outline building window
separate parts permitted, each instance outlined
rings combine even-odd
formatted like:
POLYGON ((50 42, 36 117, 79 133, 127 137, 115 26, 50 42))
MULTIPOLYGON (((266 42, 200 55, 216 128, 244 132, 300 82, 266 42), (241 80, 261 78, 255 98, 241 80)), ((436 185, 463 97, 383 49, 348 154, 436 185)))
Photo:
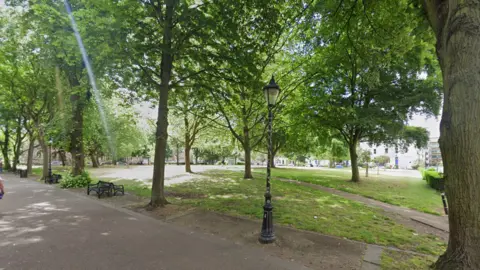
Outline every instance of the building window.
POLYGON ((385 154, 388 154, 388 148, 385 148, 385 154))

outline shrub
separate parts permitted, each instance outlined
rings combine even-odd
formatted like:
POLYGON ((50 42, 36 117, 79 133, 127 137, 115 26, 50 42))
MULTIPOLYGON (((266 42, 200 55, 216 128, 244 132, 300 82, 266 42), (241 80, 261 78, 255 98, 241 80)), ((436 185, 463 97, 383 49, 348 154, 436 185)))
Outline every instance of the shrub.
POLYGON ((417 170, 420 166, 419 164, 415 164, 411 166, 413 170, 417 170))
POLYGON ((245 165, 245 163, 243 162, 237 162, 237 165, 245 165))
POLYGON ((88 186, 92 181, 88 173, 84 171, 81 175, 75 176, 73 176, 70 174, 65 175, 63 179, 61 180, 60 185, 61 188, 79 188, 88 186))
POLYGON ((425 171, 424 172, 424 177, 428 185, 433 188, 437 190, 444 190, 444 182, 443 175, 442 175, 435 171, 427 170, 425 171))
POLYGON ((438 173, 435 168, 426 168, 421 170, 422 178, 423 180, 427 180, 427 176, 425 175, 429 174, 432 175, 436 177, 440 177, 438 173))

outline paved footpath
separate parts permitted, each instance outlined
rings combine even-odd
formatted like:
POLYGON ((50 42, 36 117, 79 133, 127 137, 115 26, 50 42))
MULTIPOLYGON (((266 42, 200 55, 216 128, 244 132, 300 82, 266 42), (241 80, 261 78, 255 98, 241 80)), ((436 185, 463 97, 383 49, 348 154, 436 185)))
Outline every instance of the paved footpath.
POLYGON ((277 270, 288 269, 309 269, 304 266, 272 256, 262 249, 241 246, 213 236, 194 233, 185 228, 178 227, 123 209, 116 209, 91 199, 85 198, 51 186, 7 174, 3 176, 5 184, 6 194, 0 201, 0 270, 37 269, 55 270, 60 269, 132 269, 181 270, 185 269, 206 270, 227 269, 231 270, 242 269, 273 269, 277 270))

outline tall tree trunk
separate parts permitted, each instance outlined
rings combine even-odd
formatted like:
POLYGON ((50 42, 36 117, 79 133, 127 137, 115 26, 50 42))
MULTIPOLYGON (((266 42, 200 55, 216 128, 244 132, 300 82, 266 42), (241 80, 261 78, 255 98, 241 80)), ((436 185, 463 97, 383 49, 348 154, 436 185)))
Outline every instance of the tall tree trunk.
POLYGON ((352 176, 351 181, 354 182, 358 182, 360 181, 360 177, 358 165, 358 157, 356 147, 357 149, 357 142, 355 142, 351 144, 350 143, 349 148, 351 163, 352 176))
POLYGON ((5 126, 4 133, 4 138, 2 150, 3 158, 4 158, 3 163, 3 170, 8 170, 12 167, 10 166, 9 151, 10 133, 8 122, 7 122, 5 126))
POLYGON ((177 142, 176 147, 176 163, 178 167, 180 165, 179 156, 180 152, 179 145, 177 142))
POLYGON ((73 108, 73 129, 70 135, 71 145, 72 163, 72 173, 74 176, 79 175, 84 171, 84 159, 83 136, 83 118, 84 102, 82 97, 78 93, 72 95, 71 99, 74 105, 73 108))
POLYGON ((166 0, 166 9, 163 36, 163 50, 161 60, 161 83, 159 89, 159 103, 157 123, 154 168, 152 183, 152 189, 150 206, 153 207, 163 206, 169 202, 165 199, 164 189, 165 166, 167 139, 168 139, 168 105, 169 85, 170 83, 174 57, 172 53, 172 31, 174 27, 174 18, 175 5, 177 1, 173 0, 166 0))
POLYGON ((184 143, 185 147, 184 151, 185 159, 185 171, 188 173, 192 173, 190 161, 190 157, 191 143, 192 145, 190 134, 190 128, 187 113, 189 112, 184 111, 184 115, 185 135, 184 143))
POLYGON ((192 173, 190 161, 190 146, 186 144, 185 147, 184 151, 185 157, 185 171, 189 173, 192 173))
POLYGON ((74 176, 79 175, 84 171, 84 157, 83 134, 83 114, 85 103, 85 97, 80 93, 84 93, 83 92, 80 87, 80 82, 77 77, 75 73, 69 73, 69 82, 71 87, 73 88, 74 92, 70 97, 72 104, 72 129, 70 133, 70 150, 72 157, 72 173, 74 176))
POLYGON ((94 168, 98 168, 99 166, 98 161, 96 157, 93 153, 90 153, 90 158, 92 162, 92 167, 94 168))
POLYGON ((44 136, 39 136, 39 143, 42 150, 42 156, 43 162, 42 171, 42 179, 47 179, 48 177, 49 159, 49 154, 50 156, 49 150, 50 150, 43 137, 44 136))
POLYGON ((66 165, 66 154, 65 150, 61 149, 60 151, 59 149, 59 154, 62 164, 63 167, 67 166, 66 165))
POLYGON ((24 137, 23 135, 22 137, 22 117, 19 117, 18 122, 17 120, 17 125, 15 133, 15 143, 14 154, 13 167, 13 171, 17 171, 17 166, 19 163, 21 148, 24 137))
MULTIPOLYGON (((94 155, 94 159, 96 162, 99 167, 101 165, 100 162, 98 155, 94 155)), ((93 164, 93 161, 92 162, 93 164)))
POLYGON ((429 19, 437 38, 437 53, 442 70, 444 89, 443 111, 440 127, 440 137, 439 142, 444 165, 445 189, 448 200, 450 233, 447 250, 438 260, 435 264, 435 269, 447 270, 454 269, 480 269, 480 199, 480 142, 477 137, 480 132, 480 123, 478 119, 480 112, 480 77, 479 73, 480 63, 480 6, 477 0, 447 0, 443 1, 425 0, 424 5, 429 19))
POLYGON ((244 146, 245 163, 244 166, 244 177, 245 179, 249 179, 253 178, 252 174, 251 165, 251 150, 249 146, 244 146))
POLYGON ((33 159, 35 144, 35 139, 33 133, 34 132, 29 132, 29 144, 27 162, 27 171, 29 175, 32 174, 33 159))
POLYGON ((251 149, 249 137, 249 132, 248 128, 244 127, 244 140, 243 145, 245 157, 244 172, 244 177, 245 179, 249 179, 253 178, 251 166, 251 149))
POLYGON ((272 150, 272 155, 270 161, 270 166, 271 168, 275 168, 275 157, 277 150, 272 150))

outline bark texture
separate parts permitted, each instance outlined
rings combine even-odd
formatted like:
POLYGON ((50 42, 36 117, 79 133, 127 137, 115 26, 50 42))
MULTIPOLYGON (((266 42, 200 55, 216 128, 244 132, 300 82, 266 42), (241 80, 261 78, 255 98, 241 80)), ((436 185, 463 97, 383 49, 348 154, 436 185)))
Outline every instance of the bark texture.
POLYGON ((4 139, 2 148, 3 160, 3 170, 10 170, 11 166, 10 165, 10 161, 8 153, 9 151, 10 133, 8 122, 7 123, 5 126, 4 133, 4 139))
POLYGON ((189 173, 192 173, 191 167, 190 154, 190 149, 191 151, 189 144, 188 146, 186 145, 184 150, 185 158, 185 171, 189 173))
POLYGON ((168 202, 165 197, 164 190, 165 166, 167 140, 168 138, 168 107, 169 85, 170 83, 174 57, 172 51, 172 39, 174 24, 175 0, 166 0, 166 6, 163 39, 163 44, 164 48, 161 60, 161 81, 159 89, 159 103, 156 133, 155 155, 150 206, 154 208, 168 204, 168 202))
POLYGON ((72 173, 74 176, 81 175, 84 169, 84 158, 83 135, 83 112, 84 106, 82 98, 79 94, 75 94, 70 97, 74 105, 73 108, 73 129, 70 135, 71 145, 72 162, 73 164, 72 173))
POLYGON ((244 177, 245 179, 249 179, 253 178, 251 168, 251 149, 246 147, 244 147, 245 164, 244 165, 244 177))
POLYGON ((40 146, 42 150, 42 179, 47 179, 48 177, 49 158, 49 148, 44 139, 39 137, 39 140, 40 146))
POLYGON ((24 126, 22 117, 19 117, 17 121, 17 125, 15 133, 15 142, 13 152, 14 150, 13 170, 13 171, 17 171, 17 167, 20 162, 20 158, 22 147, 23 141, 27 133, 23 134, 22 133, 22 127, 24 126))
POLYGON ((275 163, 274 158, 275 160, 275 154, 276 154, 273 150, 272 152, 272 156, 269 162, 270 162, 270 166, 271 168, 275 168, 275 163))
POLYGON ((94 154, 90 154, 90 158, 92 162, 92 166, 93 168, 97 168, 99 167, 99 163, 97 158, 94 154))
POLYGON ((353 142, 355 143, 349 145, 349 148, 351 163, 352 176, 351 181, 354 182, 358 182, 360 181, 360 177, 358 165, 358 158, 357 151, 356 146, 357 148, 357 142, 353 142))
POLYGON ((424 6, 429 20, 437 38, 437 55, 442 69, 444 88, 444 99, 439 141, 444 165, 444 173, 446 194, 448 199, 450 235, 447 250, 434 265, 435 269, 447 270, 463 269, 480 269, 480 152, 480 142, 478 138, 480 131, 480 2, 476 0, 424 0, 424 6))
POLYGON ((29 144, 27 160, 27 169, 28 175, 32 174, 33 160, 34 151, 35 145, 35 139, 33 136, 33 132, 31 135, 29 132, 29 144))
POLYGON ((66 159, 67 159, 65 150, 61 149, 60 151, 59 149, 59 154, 62 164, 63 167, 67 166, 66 165, 66 159))

